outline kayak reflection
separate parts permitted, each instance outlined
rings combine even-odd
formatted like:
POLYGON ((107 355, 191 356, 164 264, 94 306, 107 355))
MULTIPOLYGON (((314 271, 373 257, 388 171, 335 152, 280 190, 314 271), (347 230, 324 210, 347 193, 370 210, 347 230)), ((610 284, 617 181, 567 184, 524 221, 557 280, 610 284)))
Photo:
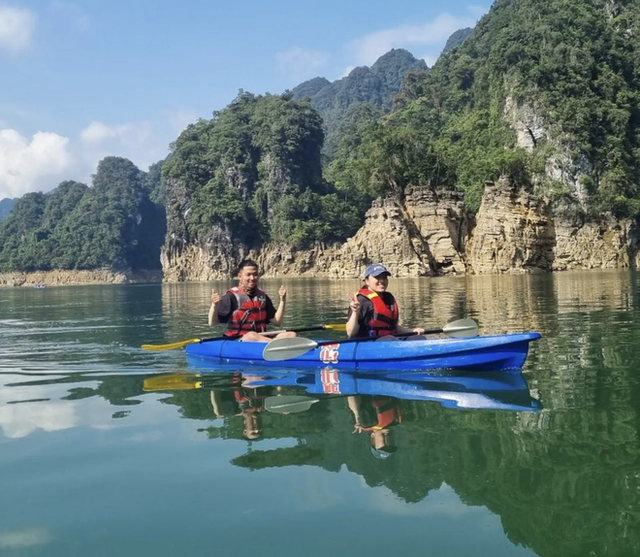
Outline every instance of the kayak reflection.
MULTIPOLYGON (((531 396, 524 375, 518 370, 496 372, 452 373, 410 373, 392 372, 373 376, 354 374, 328 367, 318 370, 258 370, 253 367, 250 371, 219 368, 204 368, 202 373, 185 373, 150 377, 144 380, 144 390, 174 390, 206 387, 208 383, 215 382, 215 390, 233 390, 237 401, 245 401, 244 409, 256 413, 266 410, 283 414, 303 412, 324 398, 336 396, 362 395, 391 397, 397 399, 433 401, 449 408, 482 409, 524 411, 536 411, 541 409, 541 403, 531 396), (277 392, 262 390, 260 395, 255 394, 259 388, 274 388, 277 392), (282 388, 293 388, 298 394, 284 393, 282 388)), ((214 407, 214 414, 220 414, 214 407)))
MULTIPOLYGON (((399 427, 403 423, 404 404, 409 405, 424 401, 438 402, 444 408, 483 410, 536 411, 542 409, 539 401, 532 397, 523 374, 516 370, 506 372, 442 373, 422 372, 377 374, 371 377, 360 373, 355 374, 327 367, 320 370, 278 371, 264 369, 257 373, 255 369, 230 371, 224 368, 205 369, 200 373, 188 373, 149 377, 144 380, 144 391, 198 389, 209 388, 211 405, 215 418, 224 418, 228 425, 222 428, 209 428, 205 430, 212 436, 237 437, 242 423, 242 437, 250 442, 264 438, 263 421, 268 424, 268 438, 286 437, 285 430, 289 429, 282 420, 288 420, 298 433, 294 436, 305 435, 318 427, 325 431, 343 429, 348 414, 339 411, 340 403, 332 405, 333 399, 343 398, 342 408, 349 411, 352 421, 350 431, 358 437, 368 437, 368 454, 379 460, 387 460, 408 442, 397 442, 399 427), (264 413, 281 415, 277 422, 272 421, 277 417, 263 420, 264 413), (301 416, 309 413, 309 420, 294 419, 293 415, 301 416), (232 430, 238 433, 229 435, 232 430)), ((297 449, 296 454, 305 462, 305 450, 297 449)), ((408 420, 415 421, 415 407, 408 420)))

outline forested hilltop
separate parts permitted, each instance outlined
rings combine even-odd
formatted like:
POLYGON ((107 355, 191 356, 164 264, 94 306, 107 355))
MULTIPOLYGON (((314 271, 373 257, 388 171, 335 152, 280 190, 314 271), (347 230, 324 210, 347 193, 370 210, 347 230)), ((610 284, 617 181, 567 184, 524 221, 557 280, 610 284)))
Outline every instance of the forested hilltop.
POLYGON ((461 46, 442 55, 429 73, 417 75, 405 88, 391 117, 380 123, 377 132, 367 137, 360 150, 351 153, 352 161, 369 156, 372 177, 383 178, 388 186, 400 191, 418 183, 465 191, 468 208, 477 210, 485 181, 506 174, 577 211, 596 214, 606 211, 634 216, 639 214, 638 187, 640 179, 639 142, 638 24, 639 2, 624 0, 498 0, 461 46))
POLYGON ((424 60, 415 58, 411 53, 403 49, 393 49, 381 57, 370 67, 364 66, 355 68, 346 76, 333 82, 320 77, 309 80, 295 87, 292 91, 294 98, 300 100, 309 97, 312 106, 322 117, 326 139, 324 151, 329 158, 333 156, 336 143, 344 132, 342 121, 354 119, 350 111, 357 110, 362 103, 369 103, 378 109, 376 113, 378 116, 391 111, 394 97, 403 89, 406 75, 411 72, 423 72, 428 69, 424 60))
POLYGON ((361 224, 361 209, 372 199, 359 190, 341 190, 323 178, 320 152, 324 138, 321 118, 307 101, 296 101, 291 94, 258 96, 243 91, 226 109, 215 113, 211 120, 202 120, 186 129, 175 142, 173 153, 164 164, 163 169, 167 190, 168 250, 180 250, 189 244, 240 257, 249 250, 270 242, 287 244, 300 248, 308 247, 317 242, 331 243, 345 238, 361 224))
POLYGON ((159 252, 166 229, 163 206, 152 202, 149 197, 158 184, 128 160, 115 157, 107 157, 100 162, 93 180, 93 187, 73 181, 64 182, 49 193, 29 193, 19 199, 9 215, 0 225, 0 270, 5 272, 18 271, 80 270, 101 268, 147 270, 159 268, 159 252))

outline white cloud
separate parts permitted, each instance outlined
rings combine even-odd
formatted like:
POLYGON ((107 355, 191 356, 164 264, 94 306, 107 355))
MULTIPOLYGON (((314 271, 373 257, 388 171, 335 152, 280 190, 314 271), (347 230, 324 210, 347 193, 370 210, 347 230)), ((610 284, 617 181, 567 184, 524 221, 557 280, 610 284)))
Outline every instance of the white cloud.
POLYGON ((121 156, 129 159, 142 170, 146 170, 148 166, 166 156, 168 149, 168 145, 162 144, 154 135, 152 125, 148 122, 136 122, 114 125, 108 125, 98 121, 94 121, 81 131, 80 135, 81 143, 80 150, 85 166, 95 169, 99 161, 106 156, 121 156))
MULTIPOLYGON (((30 140, 12 128, 0 129, 0 199, 7 197, 20 197, 26 193, 34 191, 49 191, 58 185, 62 180, 78 180, 90 184, 90 177, 95 171, 100 160, 107 156, 121 156, 129 159, 142 170, 147 170, 148 166, 167 156, 168 150, 168 141, 163 141, 149 122, 134 122, 115 125, 108 125, 99 121, 93 121, 79 133, 79 138, 71 139, 52 132, 37 132, 30 140)), ((178 125, 179 117, 186 121, 194 121, 185 113, 176 116, 172 123, 178 125)))
POLYGON ((29 10, 5 5, 0 7, 0 48, 14 54, 26 50, 31 44, 32 35, 35 24, 35 15, 29 10))
POLYGON ((13 129, 2 129, 0 133, 0 199, 7 197, 19 197, 28 192, 33 191, 48 185, 46 189, 50 189, 53 184, 45 182, 57 178, 64 178, 63 174, 71 169, 73 162, 73 158, 69 150, 67 138, 51 132, 38 132, 29 140, 13 129))
POLYGON ((302 76, 312 76, 316 70, 327 64, 328 58, 326 54, 318 51, 306 50, 299 47, 295 47, 285 52, 281 52, 276 55, 278 65, 282 71, 291 74, 295 77, 302 76))
POLYGON ((52 534, 47 530, 43 528, 37 528, 27 528, 19 530, 0 532, 0 548, 11 549, 22 549, 47 544, 53 540, 52 534))
MULTIPOLYGON (((136 428, 143 425, 152 428, 148 434, 152 438, 157 436, 157 425, 174 420, 175 408, 159 404, 160 395, 146 398, 152 404, 145 404, 143 412, 132 409, 126 420, 113 420, 114 406, 100 397, 95 397, 77 400, 67 400, 69 384, 62 383, 44 386, 35 386, 27 384, 15 386, 0 385, 0 438, 17 439, 24 438, 36 432, 53 433, 79 427, 86 427, 97 430, 106 430, 127 427, 136 428)), ((83 382, 82 386, 93 387, 97 386, 97 382, 83 382)))
POLYGON ((460 18, 445 13, 438 16, 435 20, 419 25, 407 25, 381 30, 364 36, 351 42, 349 47, 353 52, 358 65, 371 65, 381 56, 393 48, 405 48, 409 50, 430 45, 434 47, 433 55, 426 55, 432 58, 437 56, 447 40, 452 33, 462 28, 475 26, 476 17, 460 18))
POLYGON ((102 145, 113 142, 128 147, 140 145, 149 140, 151 133, 151 127, 148 122, 128 123, 110 126, 98 121, 94 121, 81 131, 81 139, 85 144, 93 146, 102 145))

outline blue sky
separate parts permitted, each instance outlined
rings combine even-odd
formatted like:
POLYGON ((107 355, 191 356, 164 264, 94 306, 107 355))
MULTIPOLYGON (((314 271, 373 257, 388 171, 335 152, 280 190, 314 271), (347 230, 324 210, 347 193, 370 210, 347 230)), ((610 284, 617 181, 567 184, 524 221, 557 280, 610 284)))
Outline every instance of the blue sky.
POLYGON ((442 2, 403 0, 393 3, 386 0, 325 0, 321 2, 248 0, 241 1, 201 0, 90 0, 71 2, 60 0, 0 0, 0 73, 3 77, 0 92, 0 197, 18 197, 29 191, 50 191, 66 178, 89 182, 99 160, 108 154, 128 157, 142 169, 167 155, 169 145, 187 124, 225 107, 241 89, 255 93, 279 93, 317 75, 336 80, 358 65, 370 65, 390 48, 405 48, 432 65, 452 31, 473 25, 490 6, 457 0, 442 2))

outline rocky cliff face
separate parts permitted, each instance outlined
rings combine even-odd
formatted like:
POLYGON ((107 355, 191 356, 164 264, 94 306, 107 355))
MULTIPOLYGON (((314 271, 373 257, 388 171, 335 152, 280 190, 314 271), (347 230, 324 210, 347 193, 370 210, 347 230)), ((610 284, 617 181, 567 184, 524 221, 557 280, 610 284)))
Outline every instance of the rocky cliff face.
POLYGON ((237 263, 246 256, 246 249, 243 245, 235 244, 227 231, 220 227, 215 227, 207 240, 206 244, 202 245, 198 242, 188 243, 182 239, 173 238, 165 244, 160 254, 161 264, 163 269, 165 282, 202 281, 226 278, 234 275, 237 263))
POLYGON ((631 219, 616 220, 610 217, 603 217, 597 222, 583 222, 560 217, 553 220, 553 226, 555 242, 553 263, 551 270, 556 271, 575 269, 608 269, 637 267, 640 260, 639 253, 640 234, 638 228, 638 223, 631 219))
POLYGON ((414 188, 402 202, 394 199, 377 199, 367 213, 363 227, 343 245, 296 251, 285 245, 267 245, 257 251, 236 248, 227 234, 219 229, 205 246, 170 244, 163 250, 162 261, 165 281, 208 280, 232 277, 238 260, 249 256, 259 263, 265 276, 287 276, 345 278, 358 278, 367 264, 377 261, 383 262, 396 277, 441 276, 451 274, 514 274, 579 269, 625 268, 639 264, 640 233, 636 221, 603 217, 596 222, 586 222, 557 214, 550 202, 514 185, 507 179, 486 186, 480 210, 472 220, 464 212, 462 194, 455 192, 438 193, 427 187, 414 188))
POLYGON ((131 271, 114 271, 110 269, 97 269, 82 271, 62 270, 46 271, 0 273, 0 287, 20 286, 25 287, 33 287, 38 285, 55 286, 105 284, 123 284, 157 282, 162 281, 162 271, 154 271, 135 272, 131 271))
POLYGON ((624 268, 636 265, 640 235, 635 221, 631 219, 617 220, 610 216, 603 216, 599 220, 589 222, 556 214, 548 200, 542 199, 516 187, 507 180, 501 180, 497 184, 486 187, 481 206, 477 216, 477 223, 467 244, 466 257, 469 272, 477 274, 521 273, 584 269, 624 268))
POLYGON ((476 224, 467 245, 466 258, 470 272, 477 274, 532 272, 548 271, 552 268, 554 240, 550 208, 546 202, 523 190, 512 187, 506 180, 497 184, 486 186, 476 224))

